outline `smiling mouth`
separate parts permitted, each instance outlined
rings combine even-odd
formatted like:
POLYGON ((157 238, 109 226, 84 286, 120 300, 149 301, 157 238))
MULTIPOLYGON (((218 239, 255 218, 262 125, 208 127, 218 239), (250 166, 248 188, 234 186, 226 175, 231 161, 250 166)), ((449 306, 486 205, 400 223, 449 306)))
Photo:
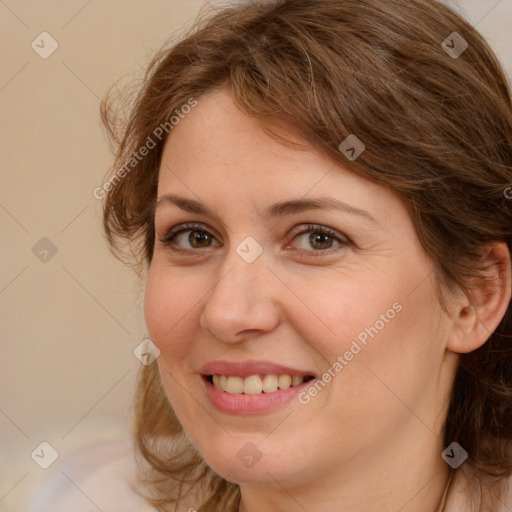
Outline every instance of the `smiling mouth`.
POLYGON ((283 374, 279 375, 271 374, 263 375, 253 375, 245 377, 237 376, 215 375, 209 375, 205 376, 206 380, 212 384, 217 389, 225 392, 229 394, 239 395, 243 394, 250 395, 266 394, 273 393, 279 390, 284 390, 301 385, 303 383, 313 379, 313 376, 292 375, 283 374))

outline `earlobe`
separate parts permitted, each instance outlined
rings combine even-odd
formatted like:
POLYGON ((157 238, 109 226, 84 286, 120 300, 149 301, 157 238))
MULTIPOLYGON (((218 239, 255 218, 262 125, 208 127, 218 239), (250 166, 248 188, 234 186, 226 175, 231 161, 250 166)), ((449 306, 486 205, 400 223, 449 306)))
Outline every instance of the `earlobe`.
POLYGON ((485 246, 483 261, 486 269, 483 276, 472 280, 470 289, 466 290, 464 299, 459 302, 454 317, 454 329, 448 341, 447 348, 455 353, 467 353, 476 350, 485 343, 498 326, 505 315, 511 299, 511 261, 510 252, 506 243, 502 242, 496 242, 485 246))

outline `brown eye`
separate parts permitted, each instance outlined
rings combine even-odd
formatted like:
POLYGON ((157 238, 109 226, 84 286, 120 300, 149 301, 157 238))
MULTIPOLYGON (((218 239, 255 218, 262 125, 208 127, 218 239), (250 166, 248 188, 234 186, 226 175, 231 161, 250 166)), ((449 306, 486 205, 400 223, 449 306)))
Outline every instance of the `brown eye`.
POLYGON ((300 256, 304 258, 313 257, 320 257, 336 253, 345 248, 352 245, 352 243, 349 238, 327 227, 319 225, 308 225, 306 229, 298 233, 290 244, 288 244, 288 248, 295 248, 300 256))
POLYGON ((179 247, 175 250, 186 250, 203 249, 215 246, 219 246, 220 244, 214 244, 215 238, 211 233, 199 226, 193 225, 183 225, 178 228, 173 229, 162 241, 164 244, 179 247))
POLYGON ((200 248, 207 247, 211 243, 212 239, 211 235, 203 231, 195 230, 196 231, 191 231, 188 237, 188 241, 192 247, 196 248, 200 248))
POLYGON ((308 238, 308 242, 313 249, 318 250, 330 249, 335 241, 330 235, 324 233, 318 232, 313 232, 315 233, 310 233, 308 238))

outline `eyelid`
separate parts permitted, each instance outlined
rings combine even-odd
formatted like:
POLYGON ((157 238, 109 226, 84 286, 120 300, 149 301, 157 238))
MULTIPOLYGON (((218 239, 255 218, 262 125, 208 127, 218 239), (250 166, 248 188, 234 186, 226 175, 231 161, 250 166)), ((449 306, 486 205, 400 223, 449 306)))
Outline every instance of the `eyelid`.
POLYGON ((351 242, 349 237, 338 231, 334 229, 324 225, 320 224, 303 224, 297 227, 297 232, 292 235, 295 237, 302 234, 313 232, 319 232, 327 234, 332 237, 337 239, 341 242, 351 242))

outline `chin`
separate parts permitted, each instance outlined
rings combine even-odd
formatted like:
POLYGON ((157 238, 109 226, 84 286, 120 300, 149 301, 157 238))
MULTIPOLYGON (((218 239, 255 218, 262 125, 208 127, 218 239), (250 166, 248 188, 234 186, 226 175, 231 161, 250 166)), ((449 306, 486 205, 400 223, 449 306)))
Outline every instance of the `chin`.
POLYGON ((304 476, 305 471, 300 469, 305 466, 294 457, 280 455, 276 447, 266 447, 269 451, 265 453, 256 448, 256 443, 252 443, 249 436, 246 441, 236 443, 232 443, 231 448, 219 449, 213 452, 211 450, 200 451, 206 463, 218 474, 230 482, 237 484, 275 484, 276 480, 283 484, 297 483, 297 474, 304 476), (238 448, 241 443, 242 448, 238 448))

